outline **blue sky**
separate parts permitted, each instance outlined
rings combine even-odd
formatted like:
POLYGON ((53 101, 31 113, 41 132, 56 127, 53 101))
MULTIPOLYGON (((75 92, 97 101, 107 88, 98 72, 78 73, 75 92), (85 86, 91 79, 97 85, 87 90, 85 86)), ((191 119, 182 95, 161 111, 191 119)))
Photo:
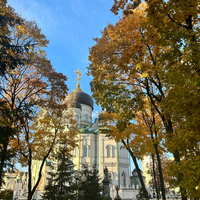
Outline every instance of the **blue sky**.
MULTIPOLYGON (((110 23, 114 24, 119 20, 119 16, 115 16, 110 10, 114 0, 42 0, 7 0, 8 4, 15 9, 15 11, 27 20, 35 20, 42 32, 50 42, 46 50, 48 59, 50 60, 54 68, 57 72, 61 72, 68 77, 67 84, 69 88, 69 92, 75 89, 77 81, 76 82, 77 75, 73 72, 79 68, 83 76, 80 82, 82 90, 90 95, 91 93, 89 82, 93 79, 85 74, 87 70, 86 68, 89 64, 88 58, 89 54, 89 48, 96 44, 93 40, 94 37, 101 37, 101 31, 110 23)), ((97 112, 100 108, 95 105, 94 112, 94 117, 96 117, 97 112)))

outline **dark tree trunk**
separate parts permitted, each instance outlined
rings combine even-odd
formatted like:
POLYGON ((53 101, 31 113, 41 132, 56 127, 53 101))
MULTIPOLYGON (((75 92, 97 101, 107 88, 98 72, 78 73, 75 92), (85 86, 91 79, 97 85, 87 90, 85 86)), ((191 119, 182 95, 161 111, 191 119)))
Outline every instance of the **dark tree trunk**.
MULTIPOLYGON (((52 150, 52 148, 55 142, 56 137, 55 137, 50 148, 49 149, 47 153, 41 162, 42 162, 40 166, 40 169, 39 169, 37 182, 35 184, 33 188, 32 189, 31 182, 32 175, 33 174, 29 175, 29 179, 28 194, 28 200, 31 200, 38 186, 42 176, 42 170, 44 166, 45 162, 52 150)), ((30 149, 30 159, 31 163, 30 161, 29 171, 31 174, 32 160, 32 152, 30 149)))
POLYGON ((153 174, 155 187, 157 198, 157 200, 159 200, 159 193, 157 183, 156 177, 155 166, 155 161, 153 153, 152 155, 153 169, 153 174))
POLYGON ((1 153, 1 156, 0 160, 1 158, 0 167, 0 189, 1 189, 3 182, 3 178, 4 174, 3 173, 3 169, 5 164, 6 158, 7 148, 7 144, 3 144, 3 149, 1 153))
POLYGON ((32 164, 32 152, 30 148, 29 151, 29 156, 30 154, 28 165, 28 178, 29 176, 28 183, 28 200, 31 200, 32 196, 31 196, 32 182, 32 168, 31 170, 32 164))
MULTIPOLYGON (((146 200, 149 200, 149 196, 147 191, 142 177, 141 172, 139 168, 139 166, 137 162, 137 160, 132 151, 128 148, 127 149, 130 154, 136 168, 140 182, 143 192, 144 195, 146 200)), ((125 146, 127 144, 122 140, 122 142, 125 146)))
MULTIPOLYGON (((159 179, 162 195, 162 199, 165 200, 166 200, 165 192, 164 181, 163 177, 162 168, 160 157, 160 155, 158 149, 157 138, 158 136, 156 128, 153 135, 153 133, 152 126, 156 127, 156 123, 154 115, 154 112, 152 112, 153 116, 152 121, 152 125, 149 125, 149 129, 151 134, 151 137, 153 144, 156 154, 157 161, 158 165, 159 179), (154 139, 154 135, 155 133, 155 137, 154 139), (156 142, 155 140, 156 138, 156 142)), ((154 159, 154 155, 152 153, 152 159, 155 165, 154 159)), ((158 192, 160 192, 159 190, 158 192)), ((147 122, 146 123, 147 125, 147 122)), ((156 181, 156 178, 155 179, 156 181)), ((158 194, 157 195, 158 197, 158 194)))
POLYGON ((165 191, 164 182, 162 170, 160 156, 158 151, 158 147, 157 144, 154 144, 155 149, 156 153, 157 160, 158 164, 159 178, 161 187, 162 197, 163 200, 166 200, 165 191))

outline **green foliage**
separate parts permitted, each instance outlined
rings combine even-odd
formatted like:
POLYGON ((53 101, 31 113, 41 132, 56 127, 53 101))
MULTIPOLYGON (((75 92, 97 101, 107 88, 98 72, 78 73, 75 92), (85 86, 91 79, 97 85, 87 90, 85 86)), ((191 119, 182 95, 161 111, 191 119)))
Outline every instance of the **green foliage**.
POLYGON ((84 166, 83 164, 83 169, 81 173, 86 175, 87 179, 86 178, 86 182, 83 182, 79 181, 78 190, 78 197, 79 199, 90 200, 102 200, 102 198, 101 193, 103 189, 102 187, 102 183, 101 185, 99 176, 98 171, 96 168, 96 166, 93 166, 92 169, 88 169, 90 168, 85 164, 84 166))
POLYGON ((0 199, 7 200, 12 200, 13 198, 13 191, 11 190, 3 190, 5 191, 1 191, 0 194, 0 199))
POLYGON ((76 186, 75 181, 73 178, 73 172, 74 174, 73 168, 73 164, 70 160, 70 158, 67 154, 67 151, 65 146, 63 143, 63 147, 60 147, 60 152, 58 153, 57 160, 58 165, 55 172, 49 172, 50 178, 48 178, 48 183, 45 187, 45 190, 42 196, 44 199, 53 200, 68 200, 73 199, 75 198, 75 194, 76 186))
POLYGON ((102 200, 110 200, 110 198, 108 197, 103 197, 102 200))

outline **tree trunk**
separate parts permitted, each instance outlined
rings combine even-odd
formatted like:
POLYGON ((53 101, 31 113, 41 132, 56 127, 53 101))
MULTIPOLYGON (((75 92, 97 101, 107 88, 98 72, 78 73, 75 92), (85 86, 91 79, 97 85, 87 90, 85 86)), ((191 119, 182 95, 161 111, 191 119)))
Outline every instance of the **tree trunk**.
POLYGON ((3 182, 3 172, 4 164, 6 160, 6 155, 5 157, 7 150, 7 144, 3 144, 3 151, 1 152, 1 156, 0 160, 1 158, 0 169, 0 189, 1 189, 3 182))
MULTIPOLYGON (((158 149, 157 138, 158 136, 156 128, 154 132, 155 134, 155 139, 154 137, 152 127, 150 127, 151 137, 153 144, 156 154, 158 166, 159 178, 160 185, 162 194, 162 199, 165 200, 166 200, 165 192, 164 181, 163 176, 161 163, 160 156, 158 149), (156 142, 155 140, 156 137, 156 142)), ((154 112, 152 113, 153 115, 153 120, 152 122, 154 127, 156 127, 156 124, 154 112)), ((154 155, 152 153, 152 159, 155 165, 154 159, 154 155)), ((156 181, 156 178, 155 179, 156 181)), ((157 194, 158 196, 158 193, 157 194)))
POLYGON ((154 155, 152 154, 153 168, 153 174, 155 186, 157 198, 157 200, 159 200, 159 194, 158 190, 156 177, 155 168, 155 164, 154 155))
POLYGON ((163 200, 166 200, 165 191, 164 182, 162 170, 160 156, 158 151, 158 147, 157 144, 154 144, 155 149, 156 153, 157 161, 158 163, 159 177, 161 187, 162 197, 163 200))
MULTIPOLYGON (((149 200, 149 196, 147 191, 142 177, 141 172, 138 165, 137 160, 132 151, 128 148, 127 149, 131 156, 137 171, 139 178, 142 189, 146 200, 149 200)), ((122 139, 122 142, 125 146, 125 143, 122 139)))
MULTIPOLYGON (((31 183, 29 180, 30 186, 28 192, 28 200, 31 200, 38 186, 42 176, 42 170, 46 160, 48 157, 52 149, 53 144, 54 144, 55 140, 55 137, 53 143, 49 149, 47 153, 43 159, 41 165, 40 164, 40 169, 38 173, 38 177, 37 181, 34 186, 35 187, 31 188, 31 183)), ((29 165, 29 172, 31 172, 32 162, 30 167, 29 165)), ((29 174, 29 177, 31 180, 32 176, 31 178, 29 174)), ((32 157, 31 158, 32 160, 32 157)))
POLYGON ((32 166, 32 152, 30 148, 29 151, 29 155, 30 155, 28 163, 28 178, 29 176, 28 183, 28 200, 31 200, 32 196, 31 196, 32 182, 32 168, 31 170, 32 166))

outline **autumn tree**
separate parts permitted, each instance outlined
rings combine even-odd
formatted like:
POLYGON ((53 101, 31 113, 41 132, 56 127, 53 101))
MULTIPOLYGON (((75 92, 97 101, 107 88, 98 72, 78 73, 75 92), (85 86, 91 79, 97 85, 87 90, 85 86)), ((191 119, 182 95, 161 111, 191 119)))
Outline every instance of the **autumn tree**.
POLYGON ((9 189, 5 190, 4 190, 0 192, 0 197, 1 199, 12 200, 13 198, 13 191, 9 189))
MULTIPOLYGON (((18 147, 19 155, 19 161, 22 165, 28 167, 28 199, 32 199, 33 196, 41 180, 42 176, 42 171, 47 158, 53 160, 54 162, 58 162, 58 168, 56 169, 58 174, 65 171, 59 171, 63 164, 67 160, 61 160, 62 156, 70 157, 70 152, 75 148, 76 144, 76 135, 78 131, 75 121, 72 119, 72 115, 65 111, 67 105, 57 105, 56 106, 54 102, 53 107, 48 106, 48 110, 42 110, 33 120, 27 119, 22 129, 22 133, 15 142, 18 147), (37 176, 33 178, 33 172, 32 174, 34 160, 36 161, 39 169, 37 176), (63 145, 66 148, 62 148, 63 145), (63 153, 64 155, 60 154, 63 153)), ((64 188, 58 192, 63 193, 64 188)), ((57 181, 61 179, 61 177, 57 177, 57 181)))
POLYGON ((35 45, 35 42, 30 38, 26 40, 20 41, 21 40, 15 41, 16 38, 12 36, 17 27, 24 26, 26 22, 26 21, 14 12, 13 8, 7 5, 7 0, 1 0, 0 3, 0 48, 1 52, 0 57, 0 74, 1 76, 5 74, 8 69, 13 69, 19 64, 27 63, 29 61, 27 57, 23 54, 28 52, 28 48, 35 45))
MULTIPOLYGON (((105 133, 108 136, 113 139, 117 142, 121 142, 124 144, 124 148, 128 150, 137 170, 140 170, 136 159, 141 159, 147 155, 155 155, 159 161, 158 163, 159 169, 159 185, 161 185, 161 189, 162 195, 165 199, 165 190, 164 186, 162 168, 160 158, 165 149, 161 143, 163 136, 161 132, 160 134, 159 126, 152 125, 153 122, 150 122, 150 118, 148 115, 148 124, 146 123, 147 119, 146 115, 144 119, 144 114, 141 112, 135 114, 135 118, 133 122, 127 123, 125 118, 121 118, 122 112, 116 113, 109 113, 105 112, 100 114, 101 122, 101 132, 105 133)), ((145 196, 145 186, 142 177, 141 173, 138 174, 140 182, 142 187, 143 193, 145 196)), ((148 198, 148 192, 147 194, 146 198, 148 198)))
MULTIPOLYGON (((152 44, 148 43, 145 34, 147 25, 145 22, 145 12, 144 11, 136 11, 135 15, 128 18, 122 18, 116 26, 109 25, 104 31, 101 39, 96 39, 97 45, 93 46, 90 52, 90 59, 92 64, 89 67, 90 72, 94 78, 91 84, 94 95, 98 103, 109 112, 121 113, 120 114, 117 126, 119 132, 122 132, 134 117, 133 108, 136 112, 142 107, 145 96, 144 88, 146 87, 146 74, 145 69, 147 69, 146 63, 148 62, 148 66, 154 66, 154 59, 152 62, 151 57, 152 51, 159 52, 159 47, 152 50, 151 46, 154 44, 154 37, 151 41, 152 44), (143 56, 147 58, 142 62, 143 56), (146 60, 149 58, 150 62, 146 60), (134 103, 138 101, 138 104, 134 103), (135 25, 133 22, 134 18, 135 25)), ((136 160, 135 155, 131 152, 129 153, 133 154, 133 159, 136 160)), ((143 184, 144 194, 145 192, 145 187, 143 184)), ((146 199, 148 195, 146 191, 146 199)), ((130 146, 128 150, 131 150, 130 146)), ((141 182, 142 184, 142 177, 141 182)))
POLYGON ((165 199, 166 197, 165 192, 166 190, 164 185, 163 170, 164 169, 163 164, 161 161, 161 158, 163 154, 166 150, 164 146, 161 144, 163 143, 162 140, 166 137, 164 137, 162 132, 163 128, 163 126, 159 117, 158 114, 156 116, 153 106, 149 105, 146 103, 146 109, 142 110, 141 115, 141 117, 139 116, 142 120, 140 118, 140 123, 138 123, 139 125, 144 124, 146 125, 149 132, 149 135, 151 139, 152 144, 154 148, 154 151, 149 151, 148 153, 151 155, 153 163, 153 174, 156 192, 157 194, 157 198, 159 198, 159 191, 161 191, 162 195, 162 198, 165 199), (158 173, 157 173, 156 172, 155 163, 155 159, 157 162, 157 169, 158 173), (158 180, 156 180, 156 179, 156 173, 158 178, 158 180), (151 109, 148 109, 148 105, 149 107, 151 109), (158 189, 158 185, 160 186, 158 189))
MULTIPOLYGON (((19 153, 18 158, 22 165, 29 167, 29 198, 30 200, 41 178, 41 171, 45 161, 58 141, 58 137, 65 134, 66 121, 71 119, 67 115, 61 112, 67 107, 62 103, 67 93, 66 78, 63 74, 55 72, 50 63, 46 58, 44 50, 48 43, 47 39, 41 32, 36 23, 32 21, 27 21, 20 18, 20 23, 16 22, 15 14, 11 7, 6 7, 6 0, 1 8, 7 8, 0 14, 3 14, 2 20, 9 21, 6 17, 10 15, 14 16, 10 26, 5 25, 5 29, 1 30, 3 35, 7 38, 9 42, 8 47, 11 43, 13 47, 20 47, 20 52, 13 52, 12 49, 4 51, 11 53, 8 55, 1 54, 5 57, 6 69, 0 78, 1 83, 0 98, 1 114, 0 121, 1 125, 0 146, 0 159, 1 163, 0 168, 0 176, 1 180, 0 184, 2 184, 3 169, 6 165, 6 163, 15 153, 19 153), (42 164, 38 175, 38 179, 33 187, 31 184, 31 172, 32 160, 37 159, 37 155, 42 164), (39 116, 44 110, 48 111, 45 119, 39 116), (12 59, 8 57, 10 54, 18 59, 14 65, 12 59), (40 152, 41 147, 45 150, 40 152), (8 39, 12 35, 12 40, 8 39)), ((69 137, 71 138, 73 134, 73 140, 69 138, 69 150, 74 144, 74 131, 70 131, 69 137)))
MULTIPOLYGON (((177 58, 177 60, 182 60, 183 56, 186 60, 182 62, 190 62, 190 67, 191 73, 193 68, 198 74, 200 73, 199 62, 199 51, 200 47, 199 40, 199 20, 200 20, 199 16, 200 12, 199 7, 199 1, 197 0, 192 1, 188 0, 184 1, 184 2, 180 0, 176 1, 171 0, 167 1, 161 1, 145 0, 147 6, 146 10, 149 24, 151 24, 159 33, 161 37, 157 39, 157 42, 162 43, 163 46, 168 46, 172 47, 170 53, 171 57, 169 59, 166 57, 169 62, 169 68, 177 58)), ((118 14, 118 10, 122 10, 124 14, 132 14, 133 10, 142 4, 142 0, 133 0, 129 1, 125 0, 114 0, 114 3, 111 9, 112 13, 118 14)), ((169 57, 169 52, 165 55, 169 57)))
POLYGON ((11 164, 11 160, 15 155, 15 154, 12 150, 14 149, 8 149, 8 145, 10 137, 14 134, 13 128, 11 126, 10 128, 10 123, 9 123, 12 116, 10 112, 9 108, 5 108, 7 107, 5 103, 3 102, 1 102, 0 107, 0 125, 1 123, 0 132, 0 175, 1 173, 0 180, 0 188, 2 185, 3 182, 4 184, 3 175, 3 169, 5 169, 7 167, 12 167, 11 164))
POLYGON ((141 186, 141 190, 143 190, 143 192, 145 199, 149 199, 149 196, 147 191, 145 185, 144 181, 142 177, 141 171, 139 167, 137 159, 141 159, 142 157, 142 149, 144 150, 143 146, 145 141, 148 141, 147 136, 146 138, 144 134, 140 135, 139 139, 138 140, 137 134, 133 135, 133 129, 137 129, 134 123, 128 125, 126 120, 120 117, 121 112, 118 114, 105 112, 100 114, 101 122, 101 126, 100 131, 105 134, 109 137, 113 139, 117 142, 121 142, 122 143, 124 148, 126 148, 130 155, 136 168, 139 179, 141 186), (143 143, 139 142, 143 139, 143 143))
MULTIPOLYGON (((199 162, 192 155, 199 155, 199 147, 196 142, 199 141, 199 126, 200 122, 199 119, 200 113, 199 106, 199 90, 200 82, 199 77, 200 73, 199 56, 200 51, 199 34, 200 30, 199 25, 199 15, 200 13, 198 0, 190 1, 191 0, 183 1, 155 1, 151 0, 149 1, 145 1, 147 5, 147 10, 146 8, 148 23, 161 35, 157 39, 156 43, 171 48, 167 51, 163 51, 160 55, 165 63, 167 75, 166 77, 167 83, 167 87, 171 89, 166 99, 166 111, 169 115, 173 113, 172 117, 174 121, 178 121, 179 133, 176 133, 178 137, 176 141, 180 142, 177 146, 183 146, 187 152, 187 157, 194 166, 199 162)), ((112 9, 112 10, 116 15, 120 9, 127 15, 132 15, 134 9, 140 5, 142 1, 138 0, 129 1, 121 0, 115 0, 112 9)), ((197 182, 190 185, 195 185, 198 189, 199 181, 194 177, 193 179, 197 182)), ((187 175, 189 171, 193 171, 193 167, 189 170, 183 169, 187 175)), ((192 193, 195 196, 196 191, 193 187, 192 193)), ((184 181, 182 181, 183 187, 187 187, 184 181)), ((195 173, 199 174, 198 170, 195 168, 195 173)), ((180 162, 176 159, 177 164, 180 162)))
MULTIPOLYGON (((33 46, 36 44, 30 37, 29 40, 23 41, 17 41, 13 34, 17 28, 21 26, 21 25, 25 25, 25 20, 18 16, 11 7, 6 5, 8 1, 4 0, 0 0, 0 52, 1 50, 0 59, 0 76, 4 76, 10 69, 14 69, 19 64, 24 64, 28 62, 28 58, 23 54, 28 52, 28 47, 33 46)), ((4 100, 0 98, 0 107, 1 117, 0 121, 1 126, 0 131, 0 151, 0 163, 1 161, 0 168, 0 188, 3 180, 2 177, 3 168, 11 164, 10 159, 15 155, 11 151, 7 149, 9 139, 14 132, 13 128, 9 124, 12 119, 12 113, 4 100)), ((3 79, 1 77, 1 86, 0 88, 2 92, 2 83, 3 79)))
MULTIPOLYGON (((199 101, 198 85, 194 82, 198 79, 198 75, 195 70, 191 71, 190 64, 185 61, 184 57, 180 60, 176 60, 170 68, 168 60, 164 59, 163 53, 171 53, 172 47, 164 45, 158 42, 161 36, 157 30, 149 23, 145 4, 141 4, 137 9, 133 10, 131 15, 123 16, 115 26, 109 25, 102 33, 102 38, 95 38, 96 44, 91 48, 89 60, 92 62, 88 68, 90 73, 94 78, 91 84, 92 90, 97 103, 100 103, 103 109, 110 113, 120 113, 120 118, 122 123, 118 123, 118 128, 126 127, 134 117, 134 112, 138 112, 144 108, 145 103, 144 99, 148 98, 155 112, 159 117, 162 122, 164 128, 160 130, 164 133, 165 141, 165 148, 174 155, 176 168, 177 185, 180 187, 183 199, 186 199, 186 188, 193 190, 199 183, 199 179, 194 179, 196 183, 189 185, 184 180, 183 174, 187 175, 183 157, 187 155, 195 162, 196 158, 188 155, 192 153, 198 155, 199 149, 198 144, 199 138, 196 134, 198 131, 199 109, 193 110, 195 118, 194 120, 189 113, 189 109, 182 109, 185 99, 187 106, 192 100, 196 106, 199 101), (181 66, 183 62, 182 68, 178 68, 178 79, 175 79, 177 66, 181 66), (177 107, 179 111, 175 110, 178 101, 180 103, 177 107), (193 143, 188 143, 189 137, 193 143), (180 102, 177 97, 182 97, 180 102), (195 124, 192 128, 191 126, 195 121, 195 124), (190 98, 191 90, 193 94, 190 98)), ((197 168, 195 173, 199 173, 197 168)), ((189 108, 193 107, 190 104, 189 108)))
POLYGON ((16 132, 9 138, 8 149, 17 150, 19 161, 23 166, 28 166, 29 177, 28 190, 28 199, 31 199, 41 179, 41 174, 45 161, 52 154, 57 152, 54 148, 67 134, 68 140, 69 152, 75 145, 75 132, 76 130, 71 117, 69 113, 63 113, 67 109, 67 105, 62 103, 65 97, 66 97, 67 87, 65 83, 66 77, 59 73, 56 73, 50 64, 48 60, 46 60, 43 54, 39 55, 33 53, 32 56, 35 56, 35 60, 33 59, 33 65, 28 65, 16 67, 10 74, 7 73, 4 77, 4 92, 1 93, 2 99, 6 102, 9 109, 13 114, 13 119, 9 124, 13 129, 16 132), (40 169, 38 173, 38 176, 33 186, 32 184, 32 160, 40 160, 40 169), (66 128, 68 124, 68 122, 72 124, 67 132, 66 128))
MULTIPOLYGON (((35 22, 32 22, 23 20, 23 23, 13 25, 9 30, 12 37, 12 46, 26 46, 26 51, 20 51, 20 53, 16 53, 17 58, 15 59, 20 59, 21 61, 12 61, 12 60, 8 55, 4 55, 5 59, 6 67, 6 72, 0 77, 1 85, 0 95, 1 117, 1 136, 1 159, 0 176, 2 179, 2 174, 5 161, 7 160, 11 152, 15 152, 15 149, 8 147, 14 135, 20 132, 20 125, 24 116, 28 116, 28 113, 33 109, 36 104, 38 105, 39 101, 36 97, 37 93, 39 97, 39 91, 44 96, 47 91, 48 83, 46 86, 46 83, 41 81, 43 79, 49 80, 56 83, 56 80, 51 80, 56 73, 52 68, 49 62, 45 57, 45 51, 41 49, 46 46, 48 42, 45 37, 37 26, 35 22), (24 59, 29 61, 27 62, 23 62, 24 59), (41 87, 38 86, 41 82, 41 87), (16 65, 12 64, 15 62, 16 65)), ((65 91, 66 87, 65 82, 66 77, 62 76, 60 82, 61 86, 65 91)), ((7 52, 11 52, 9 50, 5 50, 7 52)), ((10 8, 11 12, 13 10, 10 8)))

